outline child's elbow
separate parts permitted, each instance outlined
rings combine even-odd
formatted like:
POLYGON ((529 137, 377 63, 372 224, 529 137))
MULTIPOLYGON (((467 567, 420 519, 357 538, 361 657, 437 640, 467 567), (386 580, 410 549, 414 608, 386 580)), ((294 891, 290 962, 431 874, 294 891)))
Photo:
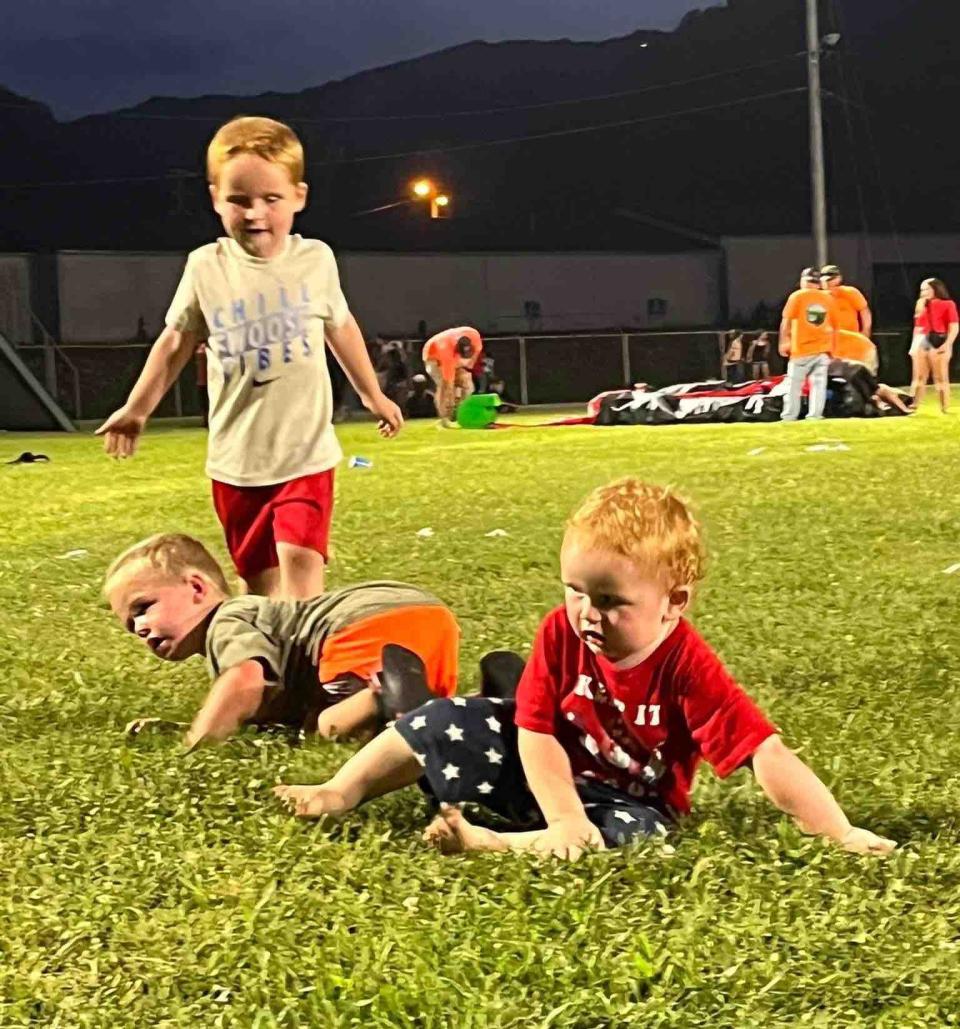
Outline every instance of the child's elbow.
POLYGON ((754 752, 752 760, 755 764, 758 759, 762 762, 766 760, 776 760, 794 756, 793 752, 784 743, 781 736, 777 733, 771 733, 757 748, 754 752))
POLYGON ((789 792, 789 785, 791 769, 799 759, 783 742, 779 734, 773 734, 763 741, 754 752, 751 759, 751 767, 758 782, 776 804, 777 800, 774 794, 778 795, 789 792))

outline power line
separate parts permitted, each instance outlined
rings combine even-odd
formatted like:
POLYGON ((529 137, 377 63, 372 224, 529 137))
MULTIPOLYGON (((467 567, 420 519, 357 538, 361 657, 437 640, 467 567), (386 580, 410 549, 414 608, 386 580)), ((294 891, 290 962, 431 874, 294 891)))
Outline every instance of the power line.
MULTIPOLYGON (((874 166, 877 182, 889 223, 900 267, 901 276, 905 292, 909 295, 910 289, 900 235, 897 225, 892 203, 885 185, 878 148, 871 123, 870 111, 865 102, 863 86, 856 64, 851 63, 851 76, 859 103, 852 104, 864 112, 863 122, 866 132, 866 136, 874 166)), ((837 0, 830 0, 832 14, 835 23, 842 32, 845 28, 844 17, 837 0)))
MULTIPOLYGON (((628 127, 696 114, 742 106, 746 104, 806 92, 806 87, 802 86, 748 96, 731 101, 664 112, 654 115, 531 134, 452 145, 423 147, 407 151, 343 158, 312 163, 313 168, 368 163, 417 156, 432 155, 524 143, 628 127)), ((155 176, 39 183, 0 184, 0 188, 5 190, 164 180, 172 177, 167 175, 155 176)), ((179 178, 201 178, 201 172, 185 173, 179 178)))
MULTIPOLYGON (((845 73, 845 55, 842 51, 836 54, 839 83, 842 97, 839 97, 847 133, 849 151, 848 155, 852 170, 860 218, 861 238, 865 247, 867 263, 872 268, 874 264, 873 249, 862 178, 857 154, 858 150, 855 130, 851 113, 851 106, 842 101, 850 96, 845 73)), ((839 17, 836 5, 832 0, 827 11, 833 30, 840 30, 839 17)))
MULTIPOLYGON (((432 120, 459 117, 489 116, 516 112, 541 110, 630 97, 682 86, 690 85, 779 65, 806 55, 805 52, 796 52, 749 65, 744 65, 691 77, 653 84, 628 90, 549 101, 487 108, 429 112, 413 112, 396 114, 327 116, 307 118, 293 116, 289 119, 299 125, 340 123, 344 124, 417 120, 432 120)), ((152 114, 145 112, 118 112, 84 116, 129 120, 146 120, 218 123, 222 121, 223 115, 152 114)), ((22 104, 0 103, 0 108, 32 109, 22 104)), ((239 103, 245 98, 235 98, 239 103)))
POLYGON ((430 154, 454 152, 487 147, 507 145, 575 135, 626 127, 694 114, 739 106, 752 102, 804 92, 807 87, 796 87, 788 89, 760 94, 720 103, 666 112, 655 115, 545 132, 478 142, 436 147, 426 147, 410 151, 318 162, 318 166, 360 163, 430 154))
POLYGON ((185 172, 181 175, 174 176, 170 173, 158 175, 119 177, 79 180, 72 180, 0 184, 0 190, 15 190, 37 188, 55 188, 63 186, 78 186, 120 184, 159 181, 174 181, 178 178, 199 178, 201 173, 185 172))

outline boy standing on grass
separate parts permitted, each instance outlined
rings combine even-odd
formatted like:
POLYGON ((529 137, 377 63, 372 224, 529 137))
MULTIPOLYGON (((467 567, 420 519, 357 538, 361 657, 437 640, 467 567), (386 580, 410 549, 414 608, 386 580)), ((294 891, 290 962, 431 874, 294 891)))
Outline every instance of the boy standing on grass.
POLYGON ((147 420, 202 342, 207 345, 210 404, 207 473, 213 481, 213 499, 235 567, 251 593, 300 600, 322 594, 333 500, 334 468, 343 455, 333 430, 331 387, 323 350, 326 339, 367 409, 378 418, 381 435, 393 436, 404 422, 398 407, 381 392, 361 333, 342 293, 334 255, 325 243, 290 234, 294 216, 306 206, 303 147, 288 126, 267 118, 239 117, 220 127, 207 150, 210 195, 227 235, 191 253, 162 331, 125 405, 109 417, 97 431, 104 436, 108 455, 130 457, 147 420))
MULTIPOLYGON (((448 696, 456 691, 460 631, 454 615, 440 600, 418 587, 395 582, 370 582, 342 588, 308 601, 276 601, 253 595, 231 597, 222 569, 200 542, 183 534, 161 534, 137 543, 114 560, 105 576, 104 593, 120 622, 162 660, 177 661, 204 654, 214 684, 184 739, 188 746, 223 740, 246 724, 278 724, 330 738, 368 734, 433 695, 448 696), (391 645, 422 661, 424 676, 417 689, 383 689, 380 681, 391 658, 391 645)), ((132 736, 158 719, 137 719, 127 727, 132 736)))
POLYGON ((884 854, 895 848, 894 842, 852 826, 827 787, 781 741, 778 731, 735 681, 684 616, 705 561, 700 528, 684 503, 669 491, 627 477, 595 490, 569 520, 560 555, 566 602, 543 619, 513 704, 482 698, 437 699, 404 716, 349 760, 331 780, 321 786, 278 786, 274 792, 301 817, 338 816, 370 798, 419 780, 445 807, 426 835, 444 850, 528 850, 575 858, 585 849, 614 847, 673 827, 678 816, 689 812, 689 796, 698 763, 705 758, 722 778, 749 765, 768 798, 806 832, 825 836, 850 852, 884 854), (513 823, 518 831, 498 832, 470 824, 455 805, 476 802, 513 823))

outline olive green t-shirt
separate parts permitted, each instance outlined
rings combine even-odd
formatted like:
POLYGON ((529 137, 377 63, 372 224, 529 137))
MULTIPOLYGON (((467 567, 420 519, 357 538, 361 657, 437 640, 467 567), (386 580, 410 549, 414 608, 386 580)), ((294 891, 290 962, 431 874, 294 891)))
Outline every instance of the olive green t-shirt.
POLYGON ((321 709, 366 686, 363 681, 346 679, 338 683, 322 684, 317 673, 325 642, 332 634, 358 621, 405 606, 442 605, 438 598, 417 586, 386 580, 366 582, 338 589, 306 601, 276 601, 261 596, 247 595, 229 598, 218 607, 207 626, 206 653, 208 671, 214 679, 232 667, 256 659, 263 667, 268 689, 263 716, 257 720, 303 725, 321 709))

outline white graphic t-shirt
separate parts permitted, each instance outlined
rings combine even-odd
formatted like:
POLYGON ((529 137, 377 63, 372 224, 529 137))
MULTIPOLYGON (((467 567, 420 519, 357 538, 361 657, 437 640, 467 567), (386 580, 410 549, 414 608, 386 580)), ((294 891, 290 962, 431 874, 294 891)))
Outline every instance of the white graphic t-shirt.
POLYGON ((234 486, 268 486, 333 468, 343 456, 332 426, 332 393, 325 357, 324 326, 341 327, 349 316, 332 250, 323 242, 291 234, 282 253, 270 260, 250 256, 231 238, 221 238, 190 253, 183 276, 166 317, 166 325, 206 338, 210 406, 207 475, 234 486))

